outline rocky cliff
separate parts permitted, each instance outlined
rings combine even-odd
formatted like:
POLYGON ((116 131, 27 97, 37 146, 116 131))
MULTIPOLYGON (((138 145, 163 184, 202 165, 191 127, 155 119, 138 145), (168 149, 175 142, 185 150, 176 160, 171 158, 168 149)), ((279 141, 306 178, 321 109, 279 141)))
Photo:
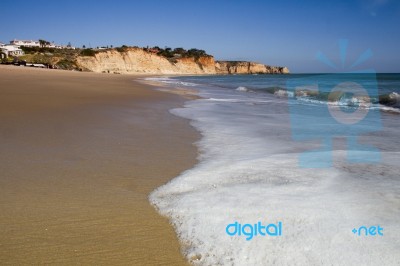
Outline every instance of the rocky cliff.
POLYGON ((140 48, 128 48, 123 50, 110 49, 97 52, 92 56, 78 56, 76 60, 77 65, 84 70, 96 72, 132 74, 223 74, 251 74, 260 73, 264 74, 275 73, 290 73, 286 67, 273 67, 253 62, 233 61, 215 61, 212 56, 204 56, 196 58, 192 57, 188 57, 168 59, 162 56, 144 50, 140 48))
POLYGON ((217 61, 215 66, 217 74, 289 74, 289 68, 285 67, 270 66, 258 63, 253 62, 239 61, 217 61))

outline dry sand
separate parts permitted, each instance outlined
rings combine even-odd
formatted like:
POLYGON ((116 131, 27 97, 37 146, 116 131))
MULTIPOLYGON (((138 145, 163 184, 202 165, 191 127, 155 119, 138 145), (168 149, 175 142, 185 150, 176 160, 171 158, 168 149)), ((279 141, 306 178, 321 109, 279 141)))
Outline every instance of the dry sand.
POLYGON ((108 74, 81 73, 55 70, 44 70, 0 65, 0 264, 67 264, 118 265, 181 265, 186 263, 180 253, 179 244, 173 229, 165 218, 161 217, 148 202, 147 196, 154 189, 194 165, 197 151, 192 144, 199 136, 185 120, 173 116, 166 111, 182 104, 184 100, 179 96, 155 91, 143 84, 134 81, 134 77, 108 74))

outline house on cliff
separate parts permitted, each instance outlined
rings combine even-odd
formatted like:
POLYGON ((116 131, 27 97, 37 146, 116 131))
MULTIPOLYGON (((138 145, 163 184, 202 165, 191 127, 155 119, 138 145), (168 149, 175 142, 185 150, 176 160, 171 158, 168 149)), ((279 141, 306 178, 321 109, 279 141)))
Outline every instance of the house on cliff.
POLYGON ((0 50, 2 55, 4 55, 1 57, 16 56, 20 56, 24 55, 24 52, 18 47, 14 45, 0 45, 0 50))
POLYGON ((40 43, 39 41, 29 40, 19 40, 15 39, 11 41, 10 40, 10 45, 20 46, 31 47, 40 47, 40 43))

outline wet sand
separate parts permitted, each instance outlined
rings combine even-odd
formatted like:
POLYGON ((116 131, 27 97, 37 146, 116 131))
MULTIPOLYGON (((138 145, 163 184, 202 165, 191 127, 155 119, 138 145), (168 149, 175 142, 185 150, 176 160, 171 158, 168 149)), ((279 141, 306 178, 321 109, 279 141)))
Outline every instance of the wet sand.
POLYGON ((141 83, 134 81, 135 77, 129 76, 34 69, 0 65, 0 264, 62 264, 121 265, 185 265, 176 236, 167 219, 160 216, 148 202, 147 196, 154 189, 176 176, 182 171, 191 167, 196 162, 197 150, 192 144, 199 136, 189 125, 187 121, 169 114, 168 109, 181 105, 185 99, 179 96, 156 91, 141 83))

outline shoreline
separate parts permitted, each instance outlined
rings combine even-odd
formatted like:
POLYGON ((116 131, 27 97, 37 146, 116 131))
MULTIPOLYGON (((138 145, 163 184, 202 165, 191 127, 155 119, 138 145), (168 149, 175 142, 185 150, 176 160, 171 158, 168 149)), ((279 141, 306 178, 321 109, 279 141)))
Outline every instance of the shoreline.
POLYGON ((0 223, 3 230, 0 240, 2 262, 14 264, 22 263, 39 264, 46 263, 69 264, 75 263, 118 264, 134 263, 188 265, 180 251, 180 244, 173 228, 166 217, 161 216, 148 201, 148 196, 153 190, 166 183, 197 163, 197 148, 192 144, 201 136, 186 120, 170 114, 168 110, 182 105, 185 100, 183 95, 178 96, 157 90, 138 81, 139 76, 119 75, 105 75, 93 73, 21 68, 0 66, 2 75, 0 109, 0 132, 2 140, 0 154, 3 173, 0 177, 0 205, 1 210, 0 223))
MULTIPOLYGON (((334 118, 325 104, 299 104, 269 93, 256 93, 236 88, 255 85, 266 88, 270 79, 229 79, 214 86, 212 78, 180 78, 169 80, 162 77, 157 79, 169 85, 188 84, 189 90, 197 89, 199 96, 205 96, 205 100, 187 102, 184 108, 174 109, 171 113, 191 120, 191 124, 201 133, 202 137, 196 144, 201 152, 199 158, 200 162, 151 194, 150 200, 164 216, 169 217, 183 245, 183 252, 188 261, 196 265, 240 265, 287 264, 313 264, 316 260, 339 264, 344 261, 348 264, 362 264, 365 258, 373 265, 383 261, 387 264, 394 265, 398 258, 393 257, 398 243, 396 236, 365 243, 362 248, 358 238, 354 238, 355 225, 362 224, 367 220, 374 224, 384 224, 391 234, 398 234, 394 229, 399 216, 397 211, 398 202, 393 199, 398 196, 399 187, 398 176, 397 128, 399 116, 383 114, 380 110, 374 109, 349 130, 342 130, 344 122, 334 118), (231 224, 254 224, 265 220, 272 224, 282 223, 284 235, 278 238, 254 234, 253 229, 245 232, 235 226, 234 233, 227 231, 231 224), (311 140, 322 136, 333 138, 329 144, 311 140), (314 154, 305 159, 304 154, 314 154), (302 246, 310 248, 306 252, 302 246)), ((338 81, 326 79, 321 81, 334 88, 338 81)), ((382 85, 390 87, 399 79, 386 80, 382 85)), ((363 79, 359 84, 366 84, 369 79, 363 79)), ((282 77, 281 83, 287 81, 282 77)), ((366 85, 365 90, 372 88, 366 85)))

